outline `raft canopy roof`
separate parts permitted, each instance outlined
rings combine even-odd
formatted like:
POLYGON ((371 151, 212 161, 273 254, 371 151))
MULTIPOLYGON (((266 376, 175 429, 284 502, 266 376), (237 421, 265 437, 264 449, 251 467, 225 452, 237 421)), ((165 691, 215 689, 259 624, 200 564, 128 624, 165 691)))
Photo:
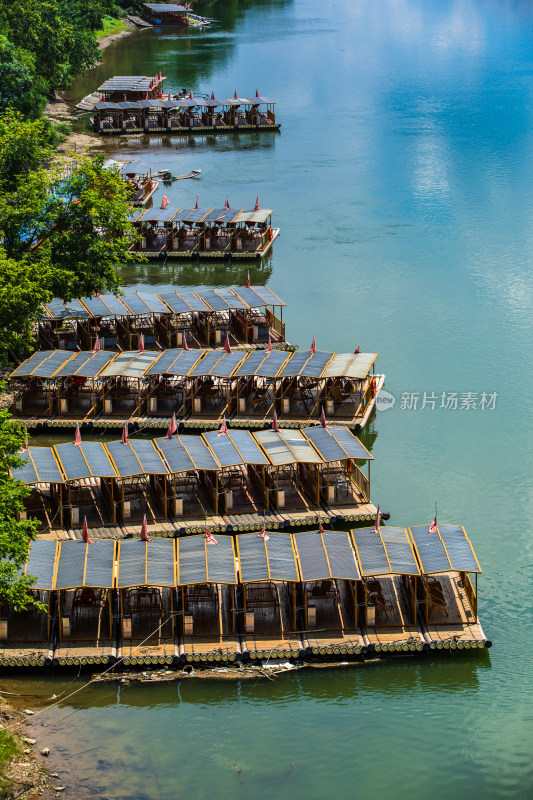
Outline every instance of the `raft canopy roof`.
POLYGON ((355 557, 348 533, 340 532, 325 532, 313 531, 294 534, 294 542, 298 558, 299 569, 302 582, 308 582, 331 579, 359 580, 361 576, 355 557))
POLYGON ((361 575, 365 577, 394 574, 419 575, 420 572, 409 536, 406 528, 382 526, 378 535, 370 528, 359 528, 351 531, 361 575))
POLYGON ((481 569, 473 548, 463 526, 438 523, 437 532, 429 535, 429 525, 410 527, 409 529, 420 564, 422 573, 427 575, 451 571, 481 573, 481 569))
POLYGON ((206 354, 207 350, 194 350, 170 349, 164 351, 160 357, 146 372, 146 376, 160 375, 177 376, 186 376, 200 359, 206 354))
POLYGON ((159 3, 161 4, 144 3, 143 5, 151 10, 165 13, 182 12, 186 12, 187 8, 178 4, 167 4, 159 3))
MULTIPOLYGON (((306 353, 275 350, 269 352, 265 350, 247 352, 237 351, 228 354, 223 350, 185 350, 174 348, 162 351, 124 351, 119 353, 101 350, 94 353, 87 351, 75 353, 62 350, 50 351, 38 351, 12 372, 10 378, 38 377, 51 380, 56 378, 77 376, 91 378, 127 377, 140 378, 161 374, 195 377, 209 376, 221 378, 256 376, 268 378, 311 377, 317 381, 330 377, 343 378, 346 374, 328 375, 329 368, 324 367, 324 359, 314 360, 315 367, 306 367, 310 357, 306 353)), ((365 363, 374 363, 378 354, 362 354, 370 356, 365 363)), ((357 379, 362 380, 368 376, 368 371, 361 370, 357 379)), ((344 356, 340 353, 337 357, 342 368, 344 356)))
POLYGON ((263 430, 255 434, 255 438, 258 440, 273 466, 277 467, 299 463, 320 463, 321 459, 300 431, 289 429, 280 429, 278 433, 273 430, 263 430))
POLYGON ((156 438, 155 443, 163 456, 169 468, 171 475, 195 470, 217 470, 221 467, 212 452, 201 437, 189 436, 173 436, 170 440, 165 437, 156 438))
MULTIPOLYGON (((99 92, 108 92, 131 91, 144 92, 149 91, 154 87, 149 84, 157 83, 157 76, 114 76, 103 83, 97 90, 99 92)), ((165 80, 163 75, 160 80, 165 80)))
POLYGON ((35 579, 32 585, 32 588, 45 591, 51 591, 54 587, 54 582, 56 562, 56 554, 58 543, 54 541, 42 540, 37 540, 30 542, 28 555, 23 571, 24 575, 31 576, 35 579))
POLYGON ((373 456, 364 446, 348 429, 341 426, 328 426, 325 428, 320 425, 305 429, 305 435, 313 444, 324 462, 343 460, 347 458, 362 460, 373 460, 373 456), (348 436, 344 435, 348 432, 348 436))
POLYGON ((175 545, 173 539, 155 538, 150 542, 140 540, 142 539, 122 540, 118 543, 116 579, 116 586, 120 589, 147 586, 174 587, 176 583, 175 564, 175 545))
POLYGON ((140 379, 161 354, 156 351, 146 351, 142 353, 139 350, 135 351, 124 351, 120 353, 104 368, 100 374, 101 377, 127 377, 140 379))
POLYGON ((21 455, 24 463, 20 467, 11 470, 11 474, 15 479, 19 480, 28 485, 41 483, 50 484, 64 484, 64 478, 54 453, 53 448, 43 447, 29 447, 26 453, 21 455))
POLYGON ((218 545, 208 545, 205 535, 181 537, 176 540, 177 552, 177 584, 181 586, 210 583, 237 584, 237 573, 234 554, 232 537, 226 536, 221 536, 217 539, 218 545))
MULTIPOLYGON (((151 170, 153 166, 153 163, 140 161, 132 161, 123 165, 119 170, 119 174, 126 176, 132 175, 137 176, 143 176, 148 174, 151 170)), ((152 101, 144 101, 148 103, 152 101)))
POLYGON ((76 446, 72 442, 56 445, 54 448, 63 473, 67 481, 73 481, 93 477, 117 477, 117 473, 109 457, 109 453, 104 444, 100 442, 85 442, 76 446))
POLYGON ((128 439, 126 446, 121 440, 110 443, 106 446, 113 461, 118 477, 125 478, 143 475, 152 475, 168 474, 168 470, 160 455, 149 440, 142 440, 128 439))
POLYGON ((236 536, 240 575, 242 584, 267 581, 276 581, 299 582, 299 574, 296 556, 291 535, 268 531, 268 541, 254 534, 242 534, 236 536))
POLYGON ((225 435, 215 431, 199 435, 175 435, 171 438, 161 437, 155 440, 129 439, 125 445, 119 440, 105 444, 101 442, 83 442, 77 446, 70 442, 48 447, 30 447, 24 457, 25 463, 20 467, 12 470, 12 475, 26 484, 57 484, 89 478, 125 478, 143 475, 170 475, 199 470, 218 470, 234 466, 259 465, 276 467, 298 463, 311 464, 324 464, 349 458, 372 459, 371 455, 348 429, 342 427, 326 429, 333 443, 340 435, 342 445, 329 450, 314 443, 312 435, 320 426, 300 430, 282 429, 278 432, 268 429, 253 434, 241 429, 231 429, 225 435))
POLYGON ((86 587, 106 589, 112 589, 114 585, 114 568, 116 544, 114 540, 98 541, 97 545, 82 541, 69 541, 60 543, 54 589, 59 590, 65 590, 86 587))
MULTIPOLYGON (((68 319, 85 319, 116 316, 136 316, 151 313, 181 313, 218 311, 223 310, 246 310, 263 306, 286 306, 285 302, 267 287, 255 286, 248 289, 239 287, 201 290, 197 292, 168 292, 160 295, 147 292, 133 292, 121 296, 109 295, 95 295, 91 297, 85 297, 67 304, 56 298, 42 305, 43 313, 41 319, 63 320, 68 319)), ((156 209, 149 221, 167 222, 173 217, 168 208, 156 209)), ((132 218, 146 212, 132 212, 132 218)))
POLYGON ((11 373, 11 377, 33 377, 50 378, 65 364, 73 357, 73 353, 62 350, 45 350, 36 352, 20 365, 11 373))

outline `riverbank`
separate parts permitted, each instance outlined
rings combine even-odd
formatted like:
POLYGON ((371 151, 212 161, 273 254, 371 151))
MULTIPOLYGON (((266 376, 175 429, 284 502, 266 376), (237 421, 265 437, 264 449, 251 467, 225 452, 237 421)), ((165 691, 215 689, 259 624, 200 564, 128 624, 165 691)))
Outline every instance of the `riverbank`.
MULTIPOLYGON (((77 131, 71 130, 66 135, 64 140, 57 146, 56 151, 63 156, 103 147, 103 143, 98 137, 77 131)), ((55 125, 72 127, 76 120, 72 105, 67 102, 62 94, 56 94, 54 98, 50 100, 44 111, 44 117, 55 125)), ((138 29, 129 20, 123 19, 124 29, 117 32, 101 36, 98 41, 100 51, 104 50, 111 44, 130 35, 138 29)))
POLYGON ((27 723, 27 717, 23 710, 17 708, 0 696, 0 798, 11 800, 34 800, 38 797, 45 800, 54 796, 51 786, 50 776, 44 766, 39 762, 38 757, 33 747, 37 742, 28 736, 27 723))

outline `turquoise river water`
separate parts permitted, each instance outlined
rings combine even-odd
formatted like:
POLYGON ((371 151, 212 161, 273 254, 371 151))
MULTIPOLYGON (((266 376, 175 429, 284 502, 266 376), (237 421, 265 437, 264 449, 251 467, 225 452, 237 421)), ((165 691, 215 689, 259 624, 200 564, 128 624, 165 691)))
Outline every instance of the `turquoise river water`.
MULTIPOLYGON (((261 684, 197 682, 126 688, 88 688, 34 718, 38 742, 52 748, 51 762, 72 797, 130 800, 243 796, 317 799, 334 795, 385 798, 529 798, 533 796, 533 686, 531 675, 532 466, 533 134, 533 5, 525 0, 285 0, 232 1, 198 7, 222 22, 206 31, 155 30, 140 32, 109 47, 100 67, 87 73, 71 91, 78 100, 111 74, 151 74, 164 67, 170 91, 185 88, 222 97, 259 92, 275 97, 282 132, 200 139, 134 138, 107 143, 106 152, 113 158, 141 156, 178 174, 202 168, 199 180, 177 182, 165 190, 172 204, 220 207, 228 194, 233 207, 252 207, 257 194, 282 232, 263 268, 251 265, 252 281, 266 281, 287 303, 288 339, 306 348, 315 333, 318 348, 346 352, 356 347, 376 351, 395 405, 372 422, 372 497, 398 526, 429 522, 437 500, 440 520, 464 523, 480 559, 480 616, 493 650, 436 659, 402 659, 336 671, 301 671, 261 684)), ((187 265, 158 262, 127 267, 125 282, 136 288, 245 283, 247 265, 187 265)), ((40 699, 81 685, 57 675, 11 685, 40 699)))

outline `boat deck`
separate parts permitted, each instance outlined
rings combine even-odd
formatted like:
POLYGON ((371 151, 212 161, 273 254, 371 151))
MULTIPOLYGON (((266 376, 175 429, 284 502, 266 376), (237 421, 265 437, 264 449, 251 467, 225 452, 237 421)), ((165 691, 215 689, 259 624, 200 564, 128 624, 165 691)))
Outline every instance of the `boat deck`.
POLYGON ((439 581, 445 603, 445 607, 430 604, 428 621, 423 623, 422 629, 426 640, 440 649, 463 649, 466 645, 468 649, 474 643, 486 642, 486 637, 480 624, 476 620, 467 595, 459 575, 453 574, 440 574, 434 577, 439 581))
MULTIPOLYGON (((326 505, 299 510, 270 511, 270 513, 256 512, 222 515, 206 515, 199 510, 198 516, 191 516, 154 521, 150 516, 148 520, 148 536, 172 537, 185 534, 204 533, 206 525, 214 533, 231 533, 237 531, 260 531, 264 526, 274 530, 286 530, 304 529, 319 525, 352 523, 361 524, 375 520, 376 508, 371 502, 358 505, 331 507, 326 505)), ((139 536, 141 515, 137 523, 133 520, 121 525, 114 524, 93 526, 89 524, 89 538, 94 539, 117 539, 135 537, 139 536)), ((63 528, 55 527, 39 532, 38 539, 82 539, 81 524, 75 528, 63 528)))
POLYGON ((53 661, 54 665, 66 666, 92 664, 110 665, 116 660, 117 650, 115 642, 111 639, 104 639, 100 641, 96 640, 79 641, 73 640, 63 640, 56 645, 53 655, 53 661))
POLYGON ((199 250, 194 246, 175 249, 168 246, 166 240, 162 237, 153 241, 150 248, 139 250, 136 246, 128 251, 132 254, 138 253, 143 256, 149 258, 160 258, 164 257, 165 259, 180 258, 195 260, 200 259, 253 259, 265 257, 271 249, 274 242, 280 234, 280 228, 272 228, 272 237, 263 247, 252 250, 223 249, 199 250))
MULTIPOLYGON (((188 127, 184 126, 158 127, 137 127, 115 128, 108 127, 95 129, 98 134, 104 136, 122 136, 160 134, 165 134, 177 137, 183 136, 187 137, 196 136, 216 135, 232 133, 247 133, 260 131, 262 132, 269 131, 276 132, 280 130, 282 124, 277 124, 239 125, 225 125, 207 126, 197 125, 188 127)), ((87 98, 76 106, 82 110, 93 110, 94 104, 90 109, 86 107, 87 98)))
POLYGON ((148 639, 132 639, 122 640, 117 649, 117 657, 122 658, 125 666, 133 665, 132 666, 145 664, 160 665, 171 665, 177 662, 179 655, 179 651, 177 639, 165 639, 155 636, 148 639))
POLYGON ((47 640, 42 642, 0 642, 0 666, 15 666, 19 667, 24 666, 44 666, 51 663, 53 656, 53 648, 47 640))
POLYGON ((376 616, 375 625, 366 625, 366 636, 369 643, 375 646, 379 646, 381 650, 391 650, 418 649, 423 649, 424 639, 422 634, 416 623, 412 621, 413 611, 409 608, 408 599, 400 576, 380 576, 379 581, 383 600, 381 606, 376 607, 376 616))

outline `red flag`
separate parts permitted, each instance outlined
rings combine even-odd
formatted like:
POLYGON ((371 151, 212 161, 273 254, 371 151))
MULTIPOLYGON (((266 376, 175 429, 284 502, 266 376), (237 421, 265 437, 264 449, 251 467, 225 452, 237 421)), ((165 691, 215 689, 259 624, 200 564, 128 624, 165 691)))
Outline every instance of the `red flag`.
POLYGON ((319 522, 319 531, 320 533, 324 533, 324 530, 322 525, 320 521, 319 522))
POLYGON ((148 536, 147 519, 145 514, 144 516, 141 529, 140 538, 142 541, 151 542, 152 540, 148 536))
POLYGON ((99 351, 100 351, 100 340, 98 336, 99 335, 97 335, 94 346, 92 352, 95 353, 99 351))
POLYGON ((196 198, 196 203, 194 207, 196 209, 200 208, 199 207, 198 195, 196 198))
POLYGON ((126 94, 124 92, 123 99, 124 97, 124 102, 127 102, 126 94))
POLYGON ((267 352, 272 352, 272 345, 270 332, 269 331, 268 340, 267 352))
POLYGON ((428 534, 433 534, 438 532, 437 523, 437 517, 435 516, 433 521, 429 527, 428 532, 428 534))
POLYGON ((275 432, 279 432, 278 424, 278 420, 276 411, 274 411, 272 422, 272 428, 275 432))
POLYGON ((251 287, 251 283, 250 274, 248 270, 247 280, 246 281, 245 288, 249 288, 251 287))
POLYGON ((261 538, 266 541, 268 541, 270 537, 267 535, 265 527, 263 525, 263 527, 259 533, 257 535, 261 538))
POLYGON ((356 349, 354 352, 355 356, 356 355, 360 353, 360 348, 358 345, 356 349))
POLYGON ((177 432, 177 427, 175 413, 173 413, 173 415, 168 427, 166 435, 166 437, 164 438, 171 439, 173 435, 177 432))
POLYGON ((258 87, 256 90, 256 98, 259 98, 260 97, 258 87))
POLYGON ((256 211, 260 210, 260 208, 258 196, 256 197, 256 201, 254 209, 256 211))
POLYGON ((94 296, 98 298, 100 297, 100 292, 99 294, 98 288, 95 288, 95 291, 94 296))
POLYGON ((213 544, 217 545, 219 543, 218 542, 211 533, 207 527, 205 530, 205 536, 207 544, 213 544))
POLYGON ((139 337, 139 353, 142 354, 145 352, 144 339, 144 335, 141 333, 139 337))
POLYGON ((165 194, 163 196, 161 204, 161 208, 164 209, 169 203, 169 201, 165 194))
POLYGON ((228 201, 228 196, 226 196, 225 204, 225 208, 229 210, 230 208, 229 199, 228 201))
POLYGON ((27 429, 25 429, 25 440, 20 451, 20 453, 26 453, 28 450, 28 440, 27 429))
POLYGON ((190 92, 189 99, 194 99, 193 96, 193 91, 191 90, 190 92))
POLYGON ((375 533, 380 534, 380 507, 378 504, 375 520, 374 528, 372 529, 372 533, 375 533))
POLYGON ((85 515, 82 528, 82 540, 88 543, 93 543, 93 540, 90 539, 88 533, 88 528, 87 519, 85 515))
POLYGON ((210 99, 213 100, 215 100, 216 99, 214 93, 214 91, 212 91, 212 94, 210 99))
POLYGON ((74 446, 80 446, 82 442, 81 435, 79 427, 79 423, 77 423, 75 434, 74 442, 74 446))
POLYGON ((237 100, 238 98, 236 89, 234 95, 234 100, 237 100))
POLYGON ((184 332, 183 335, 183 349, 185 350, 189 350, 186 337, 186 332, 184 332))
POLYGON ((128 424, 129 423, 125 422, 123 427, 122 434, 122 444, 127 446, 128 442, 128 424))
POLYGON ((316 353, 316 338, 317 337, 313 336, 312 344, 309 352, 312 354, 316 353))
POLYGON ((323 407, 322 405, 320 419, 320 423, 323 428, 326 428, 327 426, 325 412, 323 407))
POLYGON ((225 416, 224 414, 223 420, 221 426, 219 430, 218 436, 220 436, 224 435, 228 433, 228 429, 225 416))
POLYGON ((224 347, 226 353, 231 354, 232 352, 229 339, 229 332, 227 332, 224 347))

